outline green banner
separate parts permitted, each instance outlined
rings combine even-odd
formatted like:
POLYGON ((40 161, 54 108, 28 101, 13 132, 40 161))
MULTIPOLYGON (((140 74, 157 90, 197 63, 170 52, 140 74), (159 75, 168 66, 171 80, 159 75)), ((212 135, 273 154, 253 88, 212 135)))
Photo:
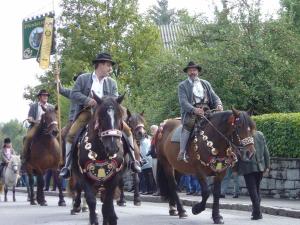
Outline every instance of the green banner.
MULTIPOLYGON (((22 27, 22 36, 23 44, 22 53, 23 59, 28 59, 37 57, 39 53, 39 50, 43 34, 45 17, 46 16, 42 15, 31 19, 23 20, 22 27)), ((51 53, 53 55, 55 47, 53 43, 51 53)), ((54 17, 54 15, 50 13, 50 17, 54 17)))

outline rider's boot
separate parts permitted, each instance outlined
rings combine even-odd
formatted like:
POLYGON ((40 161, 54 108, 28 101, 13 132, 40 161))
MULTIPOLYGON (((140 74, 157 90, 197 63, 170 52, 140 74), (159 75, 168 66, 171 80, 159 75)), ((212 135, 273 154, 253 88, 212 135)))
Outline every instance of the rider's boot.
POLYGON ((68 142, 66 142, 66 158, 64 167, 61 170, 59 176, 63 178, 68 179, 71 175, 72 158, 72 152, 71 150, 72 144, 68 142))
POLYGON ((190 132, 187 130, 183 128, 182 129, 180 140, 180 149, 177 159, 179 161, 183 161, 187 162, 188 156, 186 154, 186 149, 188 141, 190 136, 190 132))
POLYGON ((131 163, 131 167, 132 171, 136 173, 140 173, 141 171, 140 163, 135 159, 134 148, 133 136, 131 134, 129 137, 128 135, 129 148, 128 147, 129 151, 128 152, 131 163))

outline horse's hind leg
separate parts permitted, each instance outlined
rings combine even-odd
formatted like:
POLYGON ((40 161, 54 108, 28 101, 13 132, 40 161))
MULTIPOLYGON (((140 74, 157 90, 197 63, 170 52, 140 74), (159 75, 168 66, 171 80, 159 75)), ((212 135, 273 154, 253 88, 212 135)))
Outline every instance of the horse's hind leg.
POLYGON ((8 188, 6 184, 4 187, 4 192, 5 196, 4 197, 4 201, 6 202, 9 200, 7 198, 8 188))
POLYGON ((29 187, 30 203, 32 205, 36 205, 36 203, 34 197, 34 179, 32 174, 28 174, 29 187))
POLYGON ((15 187, 14 185, 12 189, 13 197, 13 202, 16 202, 15 191, 15 187))
POLYGON ((139 206, 141 205, 141 201, 140 197, 139 188, 140 179, 139 178, 138 173, 133 173, 133 181, 134 197, 134 204, 135 206, 139 206))
POLYGON ((122 177, 119 182, 119 188, 121 193, 120 194, 120 198, 117 202, 117 205, 120 206, 126 206, 126 202, 124 192, 124 181, 123 177, 122 177))

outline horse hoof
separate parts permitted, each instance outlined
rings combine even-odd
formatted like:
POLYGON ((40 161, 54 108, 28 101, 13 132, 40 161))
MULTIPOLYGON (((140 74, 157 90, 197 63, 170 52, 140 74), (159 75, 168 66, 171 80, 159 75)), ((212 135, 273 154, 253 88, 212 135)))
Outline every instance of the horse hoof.
POLYGON ((61 207, 66 206, 66 202, 64 201, 59 201, 58 204, 58 206, 63 206, 61 207))
POLYGON ((141 206, 141 201, 134 201, 134 205, 137 206, 141 206))
POLYGON ((175 210, 169 210, 169 215, 172 216, 177 216, 178 214, 177 210, 173 209, 175 210))
POLYGON ((88 207, 83 207, 81 211, 84 212, 88 212, 88 207))
POLYGON ((30 204, 32 205, 36 205, 38 204, 34 201, 30 201, 30 204))
POLYGON ((13 202, 16 202, 16 199, 13 199, 13 202))
POLYGON ((179 217, 180 219, 188 217, 188 216, 186 212, 187 211, 182 211, 184 212, 179 213, 179 217))
POLYGON ((42 206, 48 206, 47 202, 46 201, 44 202, 39 203, 41 207, 42 206))
POLYGON ((205 210, 205 206, 203 204, 199 203, 195 204, 192 208, 192 212, 195 216, 196 215, 200 213, 205 210))
POLYGON ((126 203, 124 202, 117 202, 117 205, 123 207, 127 206, 126 205, 126 203))
POLYGON ((224 221, 222 216, 218 216, 218 217, 213 218, 214 224, 224 224, 224 221))
POLYGON ((7 202, 9 200, 6 199, 3 201, 7 202))

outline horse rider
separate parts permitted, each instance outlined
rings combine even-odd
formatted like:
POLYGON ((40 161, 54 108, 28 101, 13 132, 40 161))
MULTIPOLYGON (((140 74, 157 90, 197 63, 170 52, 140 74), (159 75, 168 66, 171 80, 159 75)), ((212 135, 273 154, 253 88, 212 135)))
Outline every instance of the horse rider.
POLYGON ((208 81, 198 78, 202 70, 201 66, 191 61, 183 70, 188 76, 188 78, 180 83, 178 87, 178 96, 181 109, 181 115, 182 129, 180 141, 180 150, 178 155, 177 160, 187 162, 186 150, 188 141, 191 133, 194 126, 195 122, 197 116, 203 116, 205 111, 208 109, 214 109, 217 111, 222 111, 223 109, 222 103, 220 99, 216 94, 208 81))
POLYGON ((48 103, 48 99, 50 95, 45 89, 41 89, 38 93, 37 95, 38 101, 30 105, 30 107, 27 120, 30 124, 27 134, 27 135, 24 140, 23 146, 22 159, 22 164, 24 164, 29 158, 29 151, 31 142, 33 137, 37 131, 38 126, 41 119, 41 117, 44 113, 43 107, 45 109, 54 109, 53 105, 48 103))
MULTIPOLYGON (((92 91, 99 97, 107 96, 118 97, 118 90, 116 81, 109 76, 112 71, 112 66, 116 64, 112 59, 111 55, 107 53, 99 53, 96 57, 92 62, 95 69, 93 73, 89 73, 83 74, 78 77, 72 90, 71 96, 72 100, 76 103, 76 111, 75 115, 77 116, 68 133, 66 139, 66 160, 65 165, 60 172, 60 176, 64 178, 69 178, 71 173, 70 172, 72 162, 71 159, 71 150, 73 141, 75 136, 79 130, 87 125, 90 120, 92 116, 93 108, 98 104, 92 97, 92 91)), ((123 130, 128 138, 129 142, 129 155, 132 162, 132 170, 136 172, 140 172, 141 170, 139 163, 135 159, 133 148, 133 136, 130 129, 127 124, 123 121, 123 130)))
MULTIPOLYGON (((63 137, 67 134, 63 132, 68 132, 74 120, 76 115, 75 116, 76 109, 76 105, 73 100, 72 102, 71 95, 72 89, 63 87, 59 80, 59 93, 70 100, 71 101, 70 110, 69 108, 68 122, 67 124, 63 129, 62 135, 63 137)), ((73 76, 73 81, 76 82, 77 78, 82 74, 84 74, 84 72, 80 72, 73 76)))
POLYGON ((0 178, 2 175, 3 169, 6 167, 11 159, 12 155, 16 154, 15 153, 14 149, 12 148, 12 144, 10 138, 5 138, 4 140, 4 144, 1 152, 1 156, 0 173, 0 178))

